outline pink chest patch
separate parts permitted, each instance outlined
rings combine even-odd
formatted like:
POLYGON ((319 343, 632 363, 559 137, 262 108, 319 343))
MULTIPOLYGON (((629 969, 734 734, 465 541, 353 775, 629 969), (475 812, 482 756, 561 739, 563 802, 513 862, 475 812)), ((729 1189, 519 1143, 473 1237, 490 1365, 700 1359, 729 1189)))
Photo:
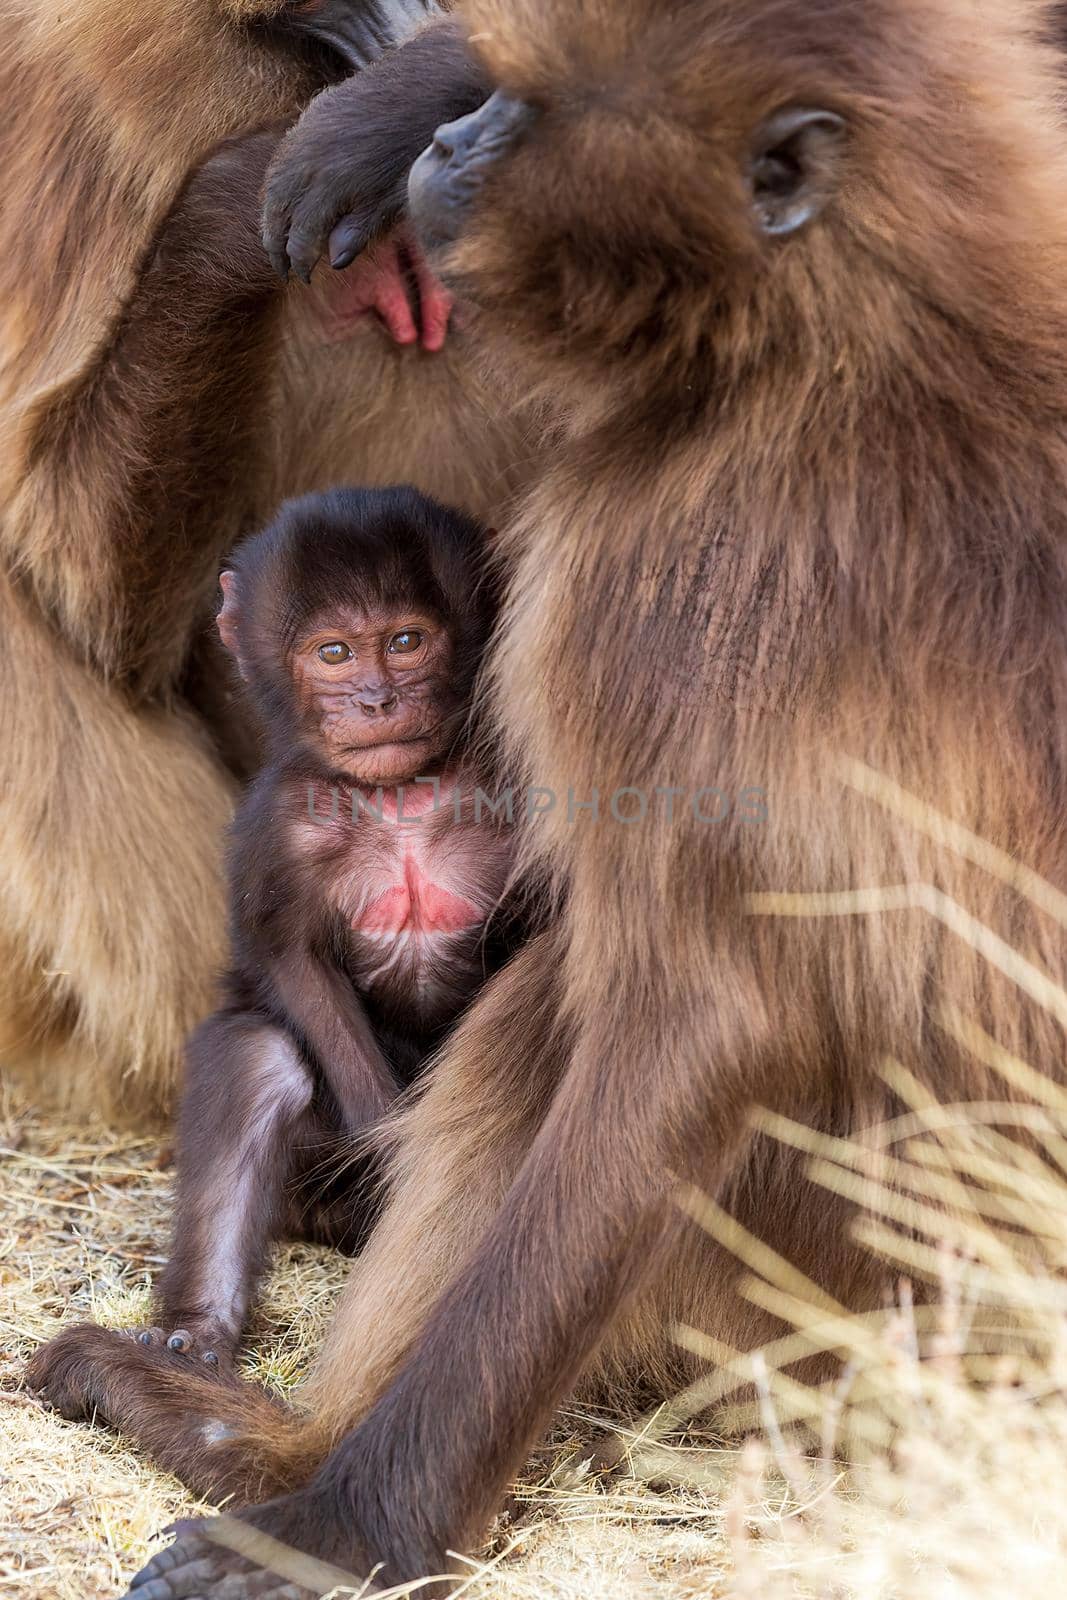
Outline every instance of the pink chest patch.
POLYGON ((380 935, 454 933, 478 924, 482 919, 482 912, 471 901, 431 882, 420 870, 414 858, 408 855, 404 863, 402 881, 377 896, 353 921, 352 928, 362 933, 380 935))

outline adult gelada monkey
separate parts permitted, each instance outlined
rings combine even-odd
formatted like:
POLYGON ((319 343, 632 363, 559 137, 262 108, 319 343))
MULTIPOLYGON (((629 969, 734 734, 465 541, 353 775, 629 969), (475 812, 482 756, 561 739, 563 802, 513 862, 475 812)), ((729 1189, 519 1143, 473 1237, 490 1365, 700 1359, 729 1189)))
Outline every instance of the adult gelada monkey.
MULTIPOLYGON (((493 510, 514 482, 510 466, 526 453, 501 405, 473 371, 459 330, 443 344, 448 302, 411 248, 387 240, 344 275, 321 269, 311 289, 280 284, 258 242, 261 181, 275 147, 279 131, 322 85, 365 63, 436 14, 428 0, 20 0, 0 16, 0 91, 10 112, 0 133, 4 250, 0 274, 0 806, 0 1054, 26 1068, 36 1097, 67 1095, 112 1112, 140 1113, 169 1099, 187 1030, 206 1013, 224 946, 220 843, 233 800, 230 767, 249 764, 209 632, 220 555, 286 496, 340 481, 408 481, 477 513, 493 510), (401 286, 400 271, 419 280, 417 293, 401 286)), ((448 31, 433 30, 419 79, 427 93, 448 61, 448 31)), ((476 106, 486 85, 470 66, 449 67, 449 83, 476 106)), ((392 103, 393 129, 418 121, 420 149, 440 117, 392 103)))
POLYGON ((284 1234, 357 1247, 375 1214, 367 1163, 353 1158, 351 1141, 382 1120, 510 947, 518 922, 501 911, 510 865, 510 827, 484 758, 474 759, 471 694, 495 610, 482 531, 475 522, 408 489, 335 491, 290 502, 268 529, 242 544, 224 575, 220 633, 236 658, 267 731, 267 760, 237 812, 231 847, 232 955, 220 1008, 191 1039, 179 1124, 179 1180, 173 1249, 156 1297, 158 1327, 138 1334, 214 1364, 233 1356, 269 1240, 284 1234))
MULTIPOLYGON (((307 1397, 313 1420, 285 1426, 254 1390, 95 1328, 70 1330, 39 1357, 32 1377, 67 1407, 107 1415, 194 1483, 276 1498, 239 1515, 285 1544, 386 1584, 445 1569, 449 1552, 474 1546, 554 1405, 579 1382, 634 1377, 669 1388, 684 1375, 670 1333, 680 1320, 744 1351, 781 1326, 734 1291, 735 1268, 673 1204, 678 1181, 700 1184, 840 1304, 876 1306, 883 1284, 850 1235, 847 1212, 807 1186, 800 1160, 751 1134, 752 1102, 842 1135, 881 1120, 895 1104, 878 1068, 889 1055, 947 1101, 1004 1097, 989 1041, 1063 1080, 1063 1020, 1027 997, 1067 980, 1067 189, 1057 55, 1037 37, 1046 7, 973 0, 712 0, 655 9, 640 0, 470 0, 471 40, 500 89, 472 119, 442 130, 417 174, 415 219, 441 263, 517 386, 543 397, 560 444, 505 534, 515 565, 493 659, 497 721, 532 780, 562 790, 759 785, 768 791, 767 824, 703 826, 687 807, 630 828, 551 814, 538 831, 539 857, 561 891, 561 917, 488 985, 459 1027, 401 1133, 391 1199, 354 1273, 307 1397)), ((200 1523, 152 1562, 130 1592, 148 1600, 292 1593, 265 1575, 276 1554, 223 1548, 200 1523)))

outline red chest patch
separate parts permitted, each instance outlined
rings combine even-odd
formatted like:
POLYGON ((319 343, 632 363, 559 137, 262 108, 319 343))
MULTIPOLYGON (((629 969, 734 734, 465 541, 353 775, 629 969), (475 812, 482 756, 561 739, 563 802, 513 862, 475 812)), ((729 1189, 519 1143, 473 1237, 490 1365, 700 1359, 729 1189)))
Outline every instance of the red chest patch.
POLYGON ((353 921, 352 927, 360 933, 382 935, 452 933, 477 925, 482 921, 482 912, 469 900, 433 883, 422 873, 413 857, 408 856, 404 862, 402 880, 377 896, 353 921))

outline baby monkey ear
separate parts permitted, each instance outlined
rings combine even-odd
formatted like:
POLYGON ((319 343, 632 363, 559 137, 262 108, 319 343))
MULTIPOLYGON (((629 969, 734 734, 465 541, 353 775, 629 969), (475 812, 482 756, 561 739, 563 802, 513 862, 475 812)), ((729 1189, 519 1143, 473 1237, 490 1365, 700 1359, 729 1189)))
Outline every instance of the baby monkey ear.
POLYGON ((222 643, 233 658, 242 676, 248 678, 240 650, 238 639, 240 619, 240 605, 236 573, 226 568, 220 574, 219 582, 223 595, 223 602, 216 618, 217 629, 222 643))

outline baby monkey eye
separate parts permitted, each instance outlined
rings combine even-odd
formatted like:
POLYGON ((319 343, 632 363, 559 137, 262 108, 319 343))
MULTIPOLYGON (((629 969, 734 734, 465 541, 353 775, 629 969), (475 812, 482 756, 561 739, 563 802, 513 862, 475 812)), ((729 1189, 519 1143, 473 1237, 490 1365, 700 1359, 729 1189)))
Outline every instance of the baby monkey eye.
POLYGON ((352 657, 352 652, 348 645, 341 641, 333 641, 320 646, 317 653, 320 659, 327 664, 339 664, 348 660, 352 657))
POLYGON ((389 641, 388 649, 389 653, 407 653, 417 650, 423 641, 423 634, 417 630, 409 629, 395 634, 389 641))

